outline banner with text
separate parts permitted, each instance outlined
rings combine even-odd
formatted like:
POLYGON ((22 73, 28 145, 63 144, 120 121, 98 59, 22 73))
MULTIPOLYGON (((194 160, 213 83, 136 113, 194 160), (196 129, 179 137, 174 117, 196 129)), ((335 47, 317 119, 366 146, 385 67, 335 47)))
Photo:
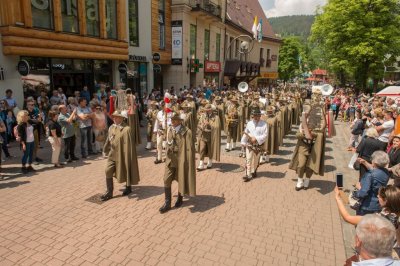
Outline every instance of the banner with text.
POLYGON ((182 65, 182 56, 183 58, 182 52, 183 48, 183 44, 182 40, 183 32, 182 21, 172 21, 172 64, 175 65, 182 65))

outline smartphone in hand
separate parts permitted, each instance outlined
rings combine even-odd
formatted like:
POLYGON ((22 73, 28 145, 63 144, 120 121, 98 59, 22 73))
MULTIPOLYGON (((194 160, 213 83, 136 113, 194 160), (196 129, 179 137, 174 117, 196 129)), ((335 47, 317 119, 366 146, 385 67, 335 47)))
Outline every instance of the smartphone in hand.
POLYGON ((338 188, 343 188, 343 174, 341 173, 337 173, 336 176, 336 184, 338 188))

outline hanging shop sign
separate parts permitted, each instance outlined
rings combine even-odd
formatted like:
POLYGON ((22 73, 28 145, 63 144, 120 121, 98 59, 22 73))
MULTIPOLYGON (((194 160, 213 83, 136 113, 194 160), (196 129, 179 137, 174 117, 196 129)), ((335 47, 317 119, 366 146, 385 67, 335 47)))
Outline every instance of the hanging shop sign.
POLYGON ((206 61, 205 64, 204 72, 220 72, 221 70, 221 63, 216 61, 215 62, 213 61, 206 61))
POLYGON ((20 61, 19 61, 17 65, 17 69, 20 75, 25 76, 27 76, 30 72, 30 68, 29 64, 26 60, 22 60, 20 61))
POLYGON ((156 64, 154 65, 153 66, 153 71, 156 73, 161 73, 161 69, 162 71, 161 66, 162 65, 156 64))
POLYGON ((182 21, 172 21, 172 64, 175 65, 182 65, 182 61, 183 53, 182 51, 183 47, 183 32, 182 21))
POLYGON ((4 72, 4 68, 2 67, 0 67, 0 80, 5 80, 4 72))
POLYGON ((147 57, 145 56, 133 55, 129 55, 129 61, 143 62, 147 62, 147 57))

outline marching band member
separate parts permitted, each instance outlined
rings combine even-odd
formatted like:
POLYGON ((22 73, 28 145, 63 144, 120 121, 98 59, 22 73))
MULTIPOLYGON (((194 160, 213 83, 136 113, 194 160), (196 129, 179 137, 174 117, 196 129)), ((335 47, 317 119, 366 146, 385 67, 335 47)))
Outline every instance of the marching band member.
POLYGON ((162 162, 162 155, 163 147, 165 147, 165 140, 166 130, 171 124, 171 114, 170 112, 166 112, 165 107, 165 102, 161 102, 161 109, 157 114, 157 115, 153 131, 154 134, 157 134, 156 146, 157 150, 157 158, 153 163, 158 164, 162 162))
POLYGON ((237 132, 238 134, 239 118, 239 107, 238 100, 234 95, 230 100, 230 101, 226 108, 227 108, 225 116, 226 124, 225 122, 227 138, 226 149, 224 149, 228 152, 236 148, 236 142, 238 137, 237 132))
POLYGON ((262 152, 262 146, 266 139, 268 135, 268 127, 265 121, 260 120, 261 116, 261 112, 259 108, 254 108, 251 113, 252 117, 252 120, 248 122, 241 140, 241 144, 246 147, 246 175, 243 179, 245 183, 249 181, 256 176, 257 169, 259 164, 260 156, 262 152))
POLYGON ((147 112, 146 117, 148 122, 147 129, 147 144, 146 148, 147 150, 151 150, 153 146, 152 144, 153 142, 153 135, 154 135, 153 131, 155 123, 157 119, 157 115, 159 111, 157 107, 157 102, 155 101, 151 101, 149 105, 149 108, 147 112))
POLYGON ((208 162, 206 168, 211 169, 213 160, 220 161, 220 156, 221 134, 219 117, 213 111, 212 104, 206 104, 203 109, 203 113, 200 115, 198 125, 198 146, 200 158, 199 166, 197 168, 198 171, 201 171, 205 169, 204 162, 204 158, 208 156, 208 162))
POLYGON ((195 196, 196 192, 195 152, 194 144, 192 140, 192 134, 191 130, 184 126, 180 114, 176 113, 171 113, 171 125, 168 127, 166 135, 166 159, 164 179, 165 202, 161 208, 159 209, 160 213, 165 213, 171 209, 171 189, 172 181, 174 180, 178 182, 178 196, 175 204, 175 208, 181 207, 183 202, 183 195, 195 196))

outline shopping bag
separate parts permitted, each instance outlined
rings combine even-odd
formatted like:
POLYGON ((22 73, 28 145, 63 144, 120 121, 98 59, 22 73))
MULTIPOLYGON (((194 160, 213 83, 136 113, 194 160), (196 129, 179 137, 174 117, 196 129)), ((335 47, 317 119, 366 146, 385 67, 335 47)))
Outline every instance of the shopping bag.
POLYGON ((358 153, 354 153, 350 160, 350 161, 348 165, 349 168, 355 170, 354 167, 354 163, 355 163, 357 159, 359 154, 358 153))

